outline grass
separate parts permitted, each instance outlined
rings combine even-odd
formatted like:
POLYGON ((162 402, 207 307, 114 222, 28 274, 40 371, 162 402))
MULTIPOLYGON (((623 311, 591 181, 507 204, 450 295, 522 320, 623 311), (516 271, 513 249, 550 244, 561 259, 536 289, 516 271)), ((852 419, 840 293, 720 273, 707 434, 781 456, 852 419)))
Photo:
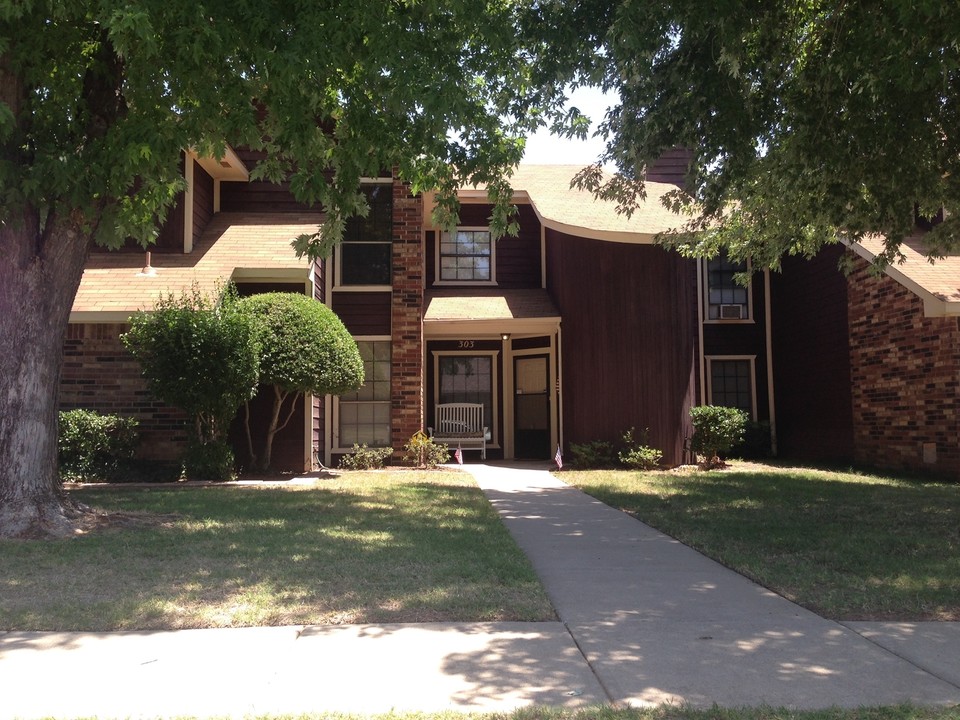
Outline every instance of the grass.
POLYGON ((553 611, 539 580, 470 476, 463 472, 405 472, 349 473, 313 485, 97 487, 74 491, 86 504, 164 521, 102 531, 65 541, 0 541, 0 630, 134 630, 371 622, 535 620, 554 619, 553 611))
POLYGON ((564 471, 563 479, 608 504, 631 513, 643 521, 817 613, 839 620, 960 620, 960 485, 913 481, 871 475, 784 468, 736 462, 728 471, 696 472, 564 471))

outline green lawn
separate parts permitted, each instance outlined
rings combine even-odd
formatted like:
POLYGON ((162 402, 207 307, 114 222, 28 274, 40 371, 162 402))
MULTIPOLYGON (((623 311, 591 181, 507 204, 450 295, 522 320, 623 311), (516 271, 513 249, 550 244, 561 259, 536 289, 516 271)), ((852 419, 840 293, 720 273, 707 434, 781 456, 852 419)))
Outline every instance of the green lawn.
POLYGON ((52 541, 0 541, 0 630, 135 630, 210 627, 373 622, 529 620, 555 619, 552 608, 534 572, 471 477, 463 472, 401 472, 347 473, 314 486, 267 485, 194 487, 177 485, 96 487, 72 491, 77 498, 95 507, 127 512, 147 522, 92 533, 75 539, 52 541))
POLYGON ((783 468, 735 462, 729 470, 706 472, 563 471, 561 478, 608 504, 636 515, 639 519, 808 608, 834 619, 960 620, 960 485, 911 481, 870 475, 783 468))

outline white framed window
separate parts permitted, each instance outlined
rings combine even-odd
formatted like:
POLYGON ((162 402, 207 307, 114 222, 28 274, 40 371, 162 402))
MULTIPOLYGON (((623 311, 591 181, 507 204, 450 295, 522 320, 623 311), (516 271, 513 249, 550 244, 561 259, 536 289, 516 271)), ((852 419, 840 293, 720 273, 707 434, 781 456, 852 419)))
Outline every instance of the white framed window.
POLYGON ((393 233, 392 202, 392 181, 368 181, 361 186, 361 191, 365 196, 370 210, 366 217, 355 216, 347 220, 343 240, 336 250, 336 288, 341 289, 364 290, 389 288, 392 284, 392 237, 393 233))
POLYGON ((436 280, 437 284, 450 283, 495 284, 495 243, 488 227, 462 227, 453 232, 441 232, 437 250, 436 280))
POLYGON ((357 391, 336 398, 334 424, 336 436, 334 445, 341 449, 350 449, 355 444, 366 444, 371 447, 391 447, 391 341, 389 337, 357 338, 356 341, 364 364, 365 382, 357 391))
POLYGON ((749 271, 749 264, 745 261, 734 262, 728 259, 725 251, 721 250, 717 257, 704 261, 703 266, 705 294, 704 301, 705 320, 709 322, 753 322, 752 299, 751 287, 739 284, 736 280, 736 274, 749 271))
POLYGON ((707 356, 708 396, 707 400, 710 405, 739 408, 747 413, 753 421, 757 419, 755 355, 748 356, 707 356))
POLYGON ((434 352, 434 397, 437 404, 462 402, 469 403, 478 403, 484 406, 484 424, 489 428, 496 448, 497 430, 498 395, 497 372, 497 351, 477 352, 434 352))

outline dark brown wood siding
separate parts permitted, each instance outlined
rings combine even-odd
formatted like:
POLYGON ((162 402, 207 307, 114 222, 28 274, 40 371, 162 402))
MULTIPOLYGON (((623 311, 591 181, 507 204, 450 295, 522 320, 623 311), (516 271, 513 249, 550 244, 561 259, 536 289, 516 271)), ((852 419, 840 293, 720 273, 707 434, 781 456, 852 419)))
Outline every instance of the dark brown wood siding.
MULTIPOLYGON (((277 184, 262 180, 246 182, 221 182, 221 212, 303 212, 317 209, 298 202, 293 198, 288 183, 277 184)), ((251 172, 263 157, 265 153, 242 149, 236 149, 237 154, 251 172)))
MULTIPOLYGON (((766 344, 766 315, 764 277, 760 271, 753 275, 750 290, 752 301, 752 322, 733 322, 705 323, 703 337, 705 356, 754 356, 757 420, 763 422, 770 421, 766 344)), ((709 366, 706 370, 709 376, 709 366)))
POLYGON ((214 179, 194 160, 193 236, 194 243, 198 242, 214 213, 214 179))
POLYGON ((812 260, 784 258, 782 272, 771 275, 771 311, 778 449, 779 456, 796 460, 847 462, 853 460, 853 428, 850 355, 848 324, 847 281, 837 266, 842 247, 827 248, 812 260))
POLYGON ((562 314, 561 341, 563 423, 565 444, 602 440, 617 441, 628 428, 650 429, 649 443, 663 451, 665 462, 676 464, 687 461, 683 449, 685 440, 691 433, 688 410, 695 404, 697 369, 696 265, 658 246, 624 244, 579 238, 547 229, 547 288, 562 314))
MULTIPOLYGON (((184 208, 184 193, 182 192, 177 195, 175 202, 169 209, 165 220, 159 229, 159 233, 153 249, 159 252, 183 252, 184 208)), ((180 155, 180 171, 182 176, 184 164, 184 153, 180 155)), ((127 243, 131 248, 140 249, 136 243, 127 243)))
MULTIPOLYGON (((515 237, 505 235, 497 241, 495 250, 497 286, 506 289, 541 288, 541 233, 539 220, 531 205, 518 205, 519 234, 515 237)), ((466 227, 485 227, 489 225, 491 206, 487 204, 469 204, 461 206, 460 225, 466 227)), ((426 281, 429 288, 436 280, 437 244, 438 232, 428 232, 426 240, 426 281)))
POLYGON ((357 336, 387 336, 391 334, 391 292, 334 292, 332 307, 352 335, 357 336))

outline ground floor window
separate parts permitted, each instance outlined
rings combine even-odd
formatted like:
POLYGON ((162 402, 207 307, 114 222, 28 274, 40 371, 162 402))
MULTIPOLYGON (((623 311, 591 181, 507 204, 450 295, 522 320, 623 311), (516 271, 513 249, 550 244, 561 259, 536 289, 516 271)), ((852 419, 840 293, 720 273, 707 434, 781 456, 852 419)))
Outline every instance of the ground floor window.
POLYGON ((736 407, 746 412, 752 419, 756 419, 754 357, 707 357, 709 368, 709 404, 717 406, 736 407))
POLYGON ((338 426, 340 447, 348 448, 356 444, 366 444, 372 447, 389 447, 391 443, 391 403, 390 399, 391 361, 391 346, 389 340, 358 340, 357 344, 364 363, 365 381, 362 387, 356 392, 339 397, 339 419, 338 426))
POLYGON ((494 360, 493 355, 443 355, 438 358, 438 371, 439 377, 437 399, 438 403, 479 403, 484 405, 484 424, 493 428, 494 360))

